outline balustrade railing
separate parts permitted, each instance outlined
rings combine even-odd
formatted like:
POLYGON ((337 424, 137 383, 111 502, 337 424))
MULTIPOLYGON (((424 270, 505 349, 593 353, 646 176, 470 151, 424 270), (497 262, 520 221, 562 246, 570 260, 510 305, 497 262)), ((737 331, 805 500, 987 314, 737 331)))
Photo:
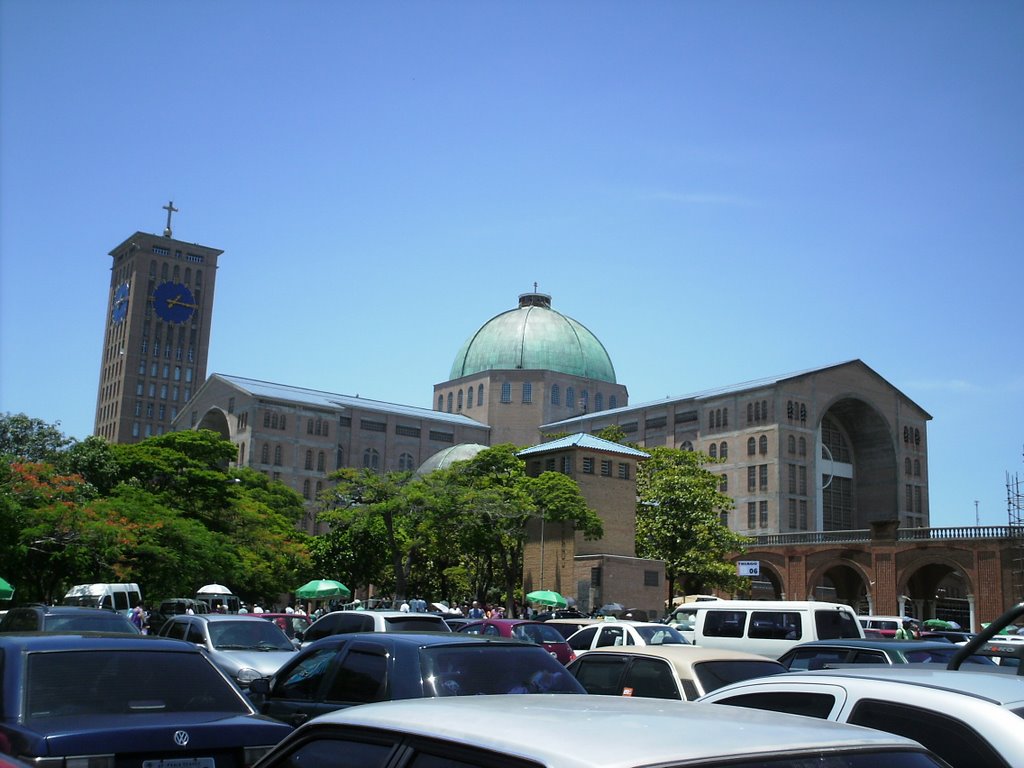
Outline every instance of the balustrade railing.
MULTIPOLYGON (((933 540, 1004 539, 1024 539, 1024 526, 1007 526, 956 526, 950 527, 898 529, 895 536, 898 541, 933 540)), ((781 546, 806 544, 850 543, 871 541, 871 529, 842 531, 824 531, 759 535, 750 537, 755 546, 781 546)))

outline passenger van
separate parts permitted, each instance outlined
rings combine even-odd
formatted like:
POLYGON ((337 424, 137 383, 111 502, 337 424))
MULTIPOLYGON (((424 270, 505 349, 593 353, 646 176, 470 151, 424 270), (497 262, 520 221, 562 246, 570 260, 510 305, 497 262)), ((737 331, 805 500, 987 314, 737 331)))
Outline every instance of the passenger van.
POLYGON ((105 608, 127 614, 138 604, 142 603, 142 595, 137 583, 94 583, 88 584, 75 585, 68 590, 62 602, 63 605, 105 608))
POLYGON ((726 600, 686 604, 673 614, 683 620, 674 623, 678 628, 688 616, 693 627, 690 631, 679 629, 695 645, 751 652, 776 659, 797 644, 817 640, 863 637, 863 630, 852 608, 844 604, 815 601, 757 601, 726 600))

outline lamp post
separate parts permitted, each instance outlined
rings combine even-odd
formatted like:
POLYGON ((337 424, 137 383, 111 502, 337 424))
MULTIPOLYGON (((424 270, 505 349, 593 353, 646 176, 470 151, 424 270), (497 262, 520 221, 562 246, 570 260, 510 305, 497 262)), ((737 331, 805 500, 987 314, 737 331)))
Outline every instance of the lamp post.
POLYGON ((979 500, 974 501, 976 516, 976 527, 980 527, 979 506, 979 500))

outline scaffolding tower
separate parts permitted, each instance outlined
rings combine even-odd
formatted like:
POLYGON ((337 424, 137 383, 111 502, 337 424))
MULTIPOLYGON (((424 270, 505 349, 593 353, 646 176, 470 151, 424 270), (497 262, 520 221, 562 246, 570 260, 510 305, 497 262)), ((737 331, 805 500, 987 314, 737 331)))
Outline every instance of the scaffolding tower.
POLYGON ((1019 473, 1011 476, 1008 472, 1006 476, 1007 499, 1010 533, 1013 538, 1012 563, 1013 593, 1015 602, 1024 602, 1024 487, 1019 473))

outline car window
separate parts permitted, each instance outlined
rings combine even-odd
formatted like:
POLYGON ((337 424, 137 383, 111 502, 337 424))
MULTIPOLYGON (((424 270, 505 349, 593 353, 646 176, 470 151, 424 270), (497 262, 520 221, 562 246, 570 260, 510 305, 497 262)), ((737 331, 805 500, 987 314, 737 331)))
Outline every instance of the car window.
POLYGON ((622 696, 622 688, 620 681, 623 672, 629 661, 629 657, 625 655, 599 654, 594 655, 586 654, 570 664, 569 670, 590 694, 622 696))
POLYGON ((72 651, 31 653, 28 658, 27 719, 106 713, 124 717, 160 712, 215 711, 242 714, 249 711, 245 703, 201 653, 177 653, 161 651, 134 650, 130 651, 72 651), (188 685, 168 685, 168 680, 188 680, 188 685))
POLYGON ((325 697, 325 701, 355 703, 366 703, 385 700, 387 696, 387 657, 380 653, 365 652, 358 649, 352 649, 342 660, 329 684, 325 697))
POLYGON ((4 632, 36 631, 39 627, 39 619, 36 611, 29 609, 11 609, 4 618, 0 627, 4 632))
POLYGON ((492 636, 500 636, 500 631, 498 627, 493 625, 485 625, 482 632, 480 634, 492 636))
POLYGON ((570 637, 567 641, 571 648, 575 650, 589 650, 592 644, 599 627, 589 627, 579 631, 570 637))
POLYGON ((829 693, 793 691, 772 691, 766 692, 742 694, 725 698, 716 699, 715 703, 801 715, 823 719, 827 719, 836 703, 835 697, 829 693))
POLYGON ((846 638, 858 638, 862 636, 860 626, 854 616, 849 611, 827 610, 815 610, 814 614, 816 631, 818 639, 827 640, 846 638))
POLYGON ((891 662, 883 652, 873 650, 856 650, 851 660, 854 663, 883 664, 887 664, 891 662))
POLYGON ((805 648, 795 650, 781 657, 780 662, 791 670, 823 669, 829 663, 844 663, 849 653, 847 649, 827 648, 805 648))
POLYGON ((641 626, 633 629, 643 640, 648 645, 665 645, 688 644, 685 638, 674 628, 667 626, 641 626))
POLYGON ((551 643, 563 643, 565 641, 561 634, 554 628, 545 624, 521 624, 514 627, 512 633, 513 637, 538 644, 551 643))
POLYGON ((620 646, 626 644, 624 628, 617 626, 607 626, 601 627, 595 647, 620 646))
POLYGON ((480 634, 484 624, 478 623, 469 623, 459 627, 458 632, 469 634, 480 634))
POLYGON ((856 704, 850 714, 848 722, 908 737, 917 741, 950 763, 955 768, 977 767, 994 768, 1007 765, 989 743, 970 726, 955 718, 927 709, 910 706, 895 702, 865 699, 856 704))
POLYGON ((662 659, 640 658, 635 658, 629 668, 623 683, 623 695, 629 695, 639 697, 669 699, 681 699, 676 678, 674 667, 662 659))
POLYGON ((321 737, 300 743, 298 747, 278 760, 275 765, 285 768, 293 766, 301 766, 305 768, 381 768, 389 763, 394 747, 392 742, 372 742, 336 737, 321 737))
POLYGON ((44 629, 48 631, 95 631, 121 633, 134 632, 133 627, 123 616, 111 612, 97 611, 97 615, 64 615, 58 614, 50 616, 44 618, 44 629))
POLYGON ((802 618, 800 612, 786 611, 754 611, 751 616, 748 634, 749 638, 766 639, 782 639, 797 640, 802 638, 802 618))
POLYGON ((185 639, 190 643, 206 645, 206 635, 201 624, 198 622, 191 621, 185 622, 186 632, 185 639))
POLYGON ((704 628, 703 632, 705 636, 716 637, 739 638, 743 636, 747 616, 746 612, 740 611, 712 610, 705 610, 704 628))
POLYGON ((272 622, 260 620, 250 621, 231 621, 211 622, 208 626, 213 647, 219 650, 258 650, 271 651, 276 650, 289 651, 294 648, 283 631, 272 622))
POLYGON ((713 660, 696 663, 693 667, 695 675, 698 679, 704 692, 708 693, 729 684, 740 681, 787 672, 785 667, 775 661, 741 660, 732 660, 713 660))
POLYGON ((339 652, 338 648, 332 647, 317 650, 300 659, 278 678, 272 693, 273 698, 300 700, 314 700, 318 690, 325 677, 329 664, 339 652))
POLYGON ((175 621, 171 620, 161 632, 161 635, 175 639, 184 640, 187 628, 187 624, 185 622, 175 621))
POLYGON ((461 646, 451 647, 447 646, 423 648, 420 652, 420 662, 423 679, 432 687, 436 696, 545 692, 556 693, 584 693, 584 689, 562 664, 540 647, 494 644, 481 647, 461 646))

